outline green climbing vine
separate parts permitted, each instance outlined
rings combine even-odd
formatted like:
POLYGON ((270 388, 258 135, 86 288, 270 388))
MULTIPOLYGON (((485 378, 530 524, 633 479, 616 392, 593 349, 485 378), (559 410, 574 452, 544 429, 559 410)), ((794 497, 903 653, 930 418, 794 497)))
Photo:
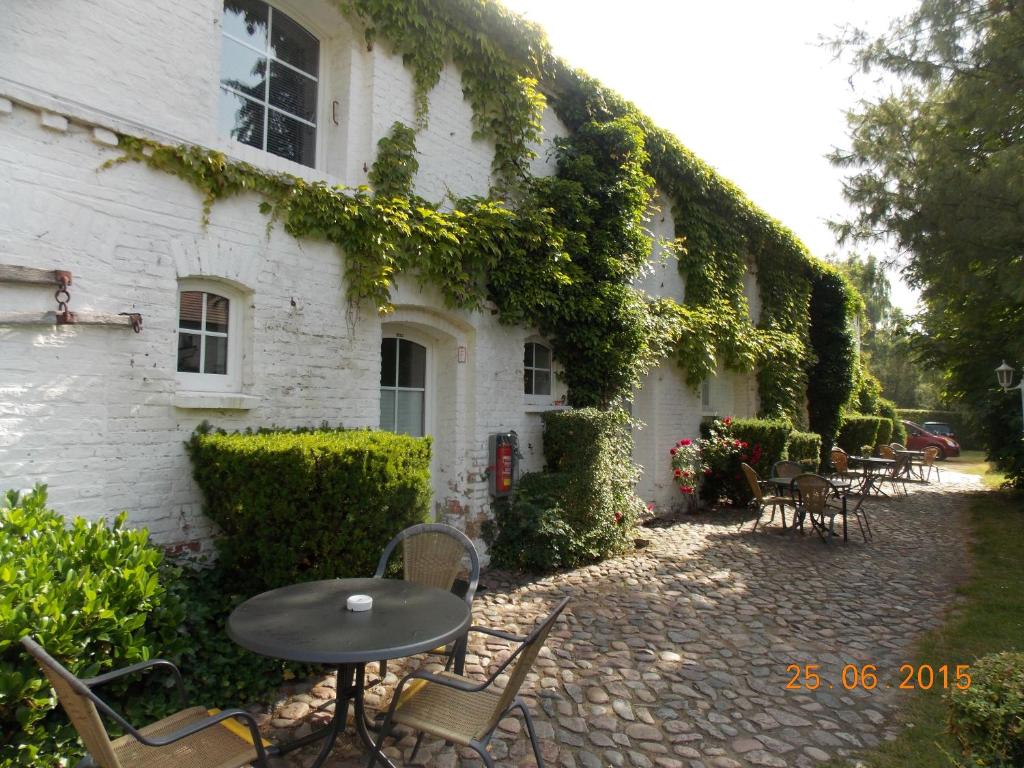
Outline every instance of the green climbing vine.
POLYGON ((844 388, 851 287, 810 256, 797 238, 625 99, 553 57, 542 31, 490 0, 337 0, 339 8, 363 31, 369 46, 381 40, 400 56, 413 75, 416 109, 416 127, 396 123, 378 145, 378 156, 368 176, 374 190, 338 188, 261 170, 194 147, 168 147, 126 136, 120 137, 123 157, 175 175, 197 186, 203 195, 205 222, 215 201, 248 191, 260 195, 261 210, 293 236, 323 238, 343 250, 348 298, 388 311, 395 278, 404 272, 439 288, 449 308, 476 309, 488 298, 498 306, 501 322, 532 325, 548 336, 565 369, 571 400, 578 405, 606 405, 631 391, 648 368, 672 353, 693 386, 716 372, 719 362, 734 370, 757 371, 763 416, 788 416, 801 425, 809 403, 812 424, 828 426, 839 411, 813 378, 827 368, 830 386, 844 388), (477 136, 494 142, 492 196, 454 200, 450 211, 414 195, 417 132, 427 125, 429 96, 448 61, 457 65, 477 136), (685 282, 685 296, 653 300, 632 286, 650 256, 651 240, 643 225, 656 186, 670 198, 677 240, 670 244, 685 282), (546 104, 540 83, 571 137, 556 142, 557 174, 549 178, 532 178, 527 171, 541 136, 540 119, 546 104), (762 310, 752 321, 743 276, 756 269, 762 310), (822 296, 839 303, 826 312, 822 296))

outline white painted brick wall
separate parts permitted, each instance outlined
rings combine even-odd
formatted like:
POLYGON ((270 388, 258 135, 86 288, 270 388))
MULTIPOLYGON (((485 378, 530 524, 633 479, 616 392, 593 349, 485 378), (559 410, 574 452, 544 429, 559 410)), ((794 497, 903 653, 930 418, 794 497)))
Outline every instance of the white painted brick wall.
MULTIPOLYGON (((378 426, 381 334, 402 326, 430 338, 434 377, 428 384, 435 448, 434 493, 437 512, 476 536, 490 505, 486 479, 489 433, 517 430, 526 471, 543 467, 541 415, 523 396, 523 345, 535 331, 503 326, 488 308, 474 313, 446 311, 437 293, 402 279, 395 293, 396 314, 382 319, 369 309, 348 312, 341 256, 325 243, 293 240, 278 227, 268 238, 253 195, 216 204, 208 229, 201 226, 201 197, 192 187, 170 176, 132 164, 98 172, 101 162, 115 156, 105 126, 136 124, 140 132, 213 146, 266 167, 352 185, 364 183, 379 140, 396 120, 413 122, 412 76, 380 42, 371 51, 328 2, 286 2, 282 7, 322 37, 321 159, 312 171, 217 137, 215 120, 220 39, 218 0, 196 0, 169 6, 93 0, 86 14, 73 4, 17 3, 7 8, 0 38, 0 263, 73 271, 72 310, 143 313, 144 329, 139 336, 121 328, 0 326, 0 488, 49 483, 53 505, 66 514, 96 518, 127 509, 133 524, 147 526, 161 543, 208 539, 210 532, 182 443, 204 418, 223 428, 314 425, 378 426), (245 292, 243 394, 251 398, 249 410, 183 407, 175 374, 178 281, 186 276, 225 280, 245 292), (63 103, 67 130, 45 128, 24 94, 43 104, 63 103), (466 363, 458 363, 458 347, 466 347, 466 363)), ((472 138, 471 109, 462 97, 458 71, 449 65, 430 97, 429 128, 418 137, 417 192, 429 198, 486 194, 493 146, 472 138)), ((666 504, 674 500, 666 449, 680 436, 696 433, 700 401, 671 362, 653 373, 634 399, 634 412, 649 425, 636 439, 636 455, 647 471, 639 488, 646 499, 666 504)), ((53 308, 52 288, 0 286, 0 309, 39 313, 53 308)), ((653 294, 683 297, 683 285, 674 264, 654 257, 652 270, 639 285, 653 294)), ((567 133, 550 108, 543 117, 545 137, 532 166, 535 173, 553 173, 552 139, 567 133)), ((673 237, 670 205, 661 197, 649 225, 660 236, 673 237)), ((565 393, 558 382, 551 400, 565 393)))

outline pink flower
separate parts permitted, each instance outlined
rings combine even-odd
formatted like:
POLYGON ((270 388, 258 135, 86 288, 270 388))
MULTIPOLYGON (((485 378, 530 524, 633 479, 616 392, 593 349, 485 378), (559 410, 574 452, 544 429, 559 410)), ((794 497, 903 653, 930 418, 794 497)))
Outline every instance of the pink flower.
POLYGON ((670 455, 675 455, 677 451, 677 449, 675 448, 670 449, 670 455))
POLYGON ((679 444, 682 446, 687 446, 691 445, 692 441, 692 440, 688 438, 685 438, 681 440, 679 444))
POLYGON ((682 473, 680 469, 679 470, 678 468, 674 470, 674 476, 676 477, 680 477, 682 473))
POLYGON ((693 487, 689 486, 680 486, 680 491, 685 494, 692 494, 694 490, 693 487))
POLYGON ((731 417, 727 417, 723 420, 723 424, 726 426, 730 426, 732 423, 732 419, 731 417))
POLYGON ((616 512, 614 515, 614 520, 615 524, 619 524, 622 520, 622 516, 620 512, 616 512))

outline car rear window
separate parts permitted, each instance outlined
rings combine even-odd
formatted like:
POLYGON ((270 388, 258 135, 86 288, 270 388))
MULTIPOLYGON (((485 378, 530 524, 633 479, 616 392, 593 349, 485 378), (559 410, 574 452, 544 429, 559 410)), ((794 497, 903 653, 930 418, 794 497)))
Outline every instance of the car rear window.
POLYGON ((928 431, 934 434, 945 435, 952 434, 953 431, 950 425, 946 423, 932 422, 927 422, 922 426, 928 431))

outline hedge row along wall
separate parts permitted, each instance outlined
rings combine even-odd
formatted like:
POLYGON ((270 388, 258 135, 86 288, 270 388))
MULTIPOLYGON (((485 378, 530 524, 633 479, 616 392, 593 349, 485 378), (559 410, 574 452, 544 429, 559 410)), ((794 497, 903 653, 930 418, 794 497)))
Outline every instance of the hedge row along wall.
POLYGON ((249 434, 218 434, 198 431, 188 444, 195 479, 205 496, 204 512, 217 523, 224 535, 216 539, 220 567, 253 592, 307 580, 372 575, 383 547, 398 531, 427 519, 431 494, 429 471, 431 440, 375 431, 320 430, 304 432, 268 432, 249 434))
POLYGON ((871 446, 873 452, 880 442, 890 442, 880 438, 892 436, 892 422, 888 418, 873 416, 848 415, 844 419, 838 435, 837 442, 840 447, 850 455, 861 455, 863 446, 871 446))

